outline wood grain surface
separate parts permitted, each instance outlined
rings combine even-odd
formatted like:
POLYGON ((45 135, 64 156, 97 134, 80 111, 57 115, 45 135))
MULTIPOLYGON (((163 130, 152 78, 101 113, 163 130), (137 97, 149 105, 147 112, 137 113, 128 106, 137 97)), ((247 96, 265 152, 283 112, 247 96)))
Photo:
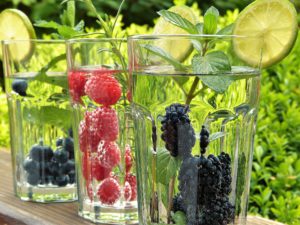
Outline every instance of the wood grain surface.
MULTIPOLYGON (((4 151, 0 149, 0 225, 89 225, 93 224, 81 218, 77 215, 77 203, 59 203, 49 204, 26 202, 20 200, 14 196, 13 191, 12 175, 10 155, 8 151, 4 151)), ((258 217, 248 216, 247 225, 283 225, 283 224, 258 217)))

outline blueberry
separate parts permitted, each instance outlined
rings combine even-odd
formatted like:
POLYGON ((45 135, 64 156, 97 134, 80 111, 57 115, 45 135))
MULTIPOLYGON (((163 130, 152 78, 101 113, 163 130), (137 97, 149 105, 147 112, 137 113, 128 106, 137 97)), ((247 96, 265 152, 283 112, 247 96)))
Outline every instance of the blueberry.
POLYGON ((76 179, 76 175, 75 170, 73 170, 68 173, 69 178, 69 182, 70 184, 74 184, 76 179))
POLYGON ((22 96, 26 96, 26 91, 28 87, 28 85, 26 81, 27 80, 21 79, 15 79, 12 83, 12 87, 13 91, 14 91, 20 95, 22 96))
POLYGON ((60 175, 62 176, 57 176, 55 179, 56 184, 61 187, 64 186, 66 186, 69 182, 69 176, 67 175, 60 175))
POLYGON ((68 174, 70 171, 75 170, 75 164, 74 160, 68 160, 67 162, 61 165, 63 173, 66 174, 68 174))
POLYGON ((54 153, 53 159, 55 159, 53 160, 59 163, 63 163, 67 162, 69 157, 69 153, 67 151, 63 150, 56 150, 54 153))
POLYGON ((41 156, 41 161, 46 161, 48 162, 52 159, 53 155, 54 154, 52 149, 50 149, 52 148, 48 146, 44 146, 42 147, 41 156))
POLYGON ((29 184, 34 186, 39 184, 40 180, 40 177, 38 172, 36 172, 28 174, 27 179, 27 181, 29 184))
POLYGON ((56 146, 58 146, 56 147, 63 146, 63 140, 64 142, 63 138, 60 138, 56 140, 56 146))
POLYGON ((74 159, 74 143, 73 138, 68 138, 70 137, 64 139, 64 149, 69 152, 69 157, 70 159, 74 159))
POLYGON ((64 174, 63 169, 60 164, 60 163, 54 161, 50 163, 49 166, 49 172, 53 175, 57 176, 62 175, 64 174))
POLYGON ((32 159, 38 162, 40 161, 42 152, 43 151, 43 147, 39 145, 36 145, 32 146, 32 147, 29 154, 31 159, 32 159))
POLYGON ((37 172, 39 168, 39 163, 31 159, 26 159, 24 162, 23 166, 26 172, 31 173, 37 172))

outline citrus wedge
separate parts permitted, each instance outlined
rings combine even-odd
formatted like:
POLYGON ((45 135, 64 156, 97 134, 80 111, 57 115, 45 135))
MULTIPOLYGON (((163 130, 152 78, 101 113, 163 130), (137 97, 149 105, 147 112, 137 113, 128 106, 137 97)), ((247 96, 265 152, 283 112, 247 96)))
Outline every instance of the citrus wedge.
MULTIPOLYGON (((2 11, 0 15, 0 40, 24 40, 37 38, 33 27, 29 19, 22 11, 15 9, 7 9, 2 11)), ((12 52, 14 52, 14 60, 22 60, 31 55, 33 47, 30 42, 22 42, 12 46, 12 52)), ((0 50, 0 55, 2 59, 2 53, 0 50)))
MULTIPOLYGON (((170 41, 171 40, 163 41, 165 40, 160 40, 156 42, 156 46, 161 48, 167 52, 172 56, 179 61, 184 61, 188 56, 192 50, 192 46, 190 41, 188 40, 184 41, 180 40, 176 40, 170 41)), ((174 25, 164 19, 164 18, 160 17, 154 28, 153 34, 156 35, 170 34, 174 35, 189 34, 184 30, 174 25)), ((192 9, 186 6, 174 6, 167 10, 178 14, 189 21, 193 24, 197 24, 197 17, 194 13, 192 9)))
POLYGON ((234 38, 233 42, 234 50, 238 57, 248 64, 254 66, 260 66, 263 68, 273 65, 280 61, 286 56, 288 55, 294 44, 297 37, 298 24, 297 21, 297 13, 293 4, 288 0, 257 0, 244 9, 239 16, 236 21, 233 33, 235 35, 248 37, 246 38, 234 38))

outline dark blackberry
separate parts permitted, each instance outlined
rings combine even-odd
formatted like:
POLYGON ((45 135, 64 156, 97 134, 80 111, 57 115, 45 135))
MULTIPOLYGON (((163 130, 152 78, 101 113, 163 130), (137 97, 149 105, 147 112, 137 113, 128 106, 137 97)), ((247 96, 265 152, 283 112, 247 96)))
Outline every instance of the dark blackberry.
POLYGON ((177 194, 173 199, 173 204, 172 211, 175 212, 180 211, 185 212, 186 208, 186 207, 183 200, 182 196, 179 194, 177 194))
POLYGON ((21 79, 15 79, 12 83, 12 87, 13 91, 14 91, 20 95, 22 96, 26 96, 26 92, 28 87, 28 85, 26 81, 27 80, 21 79))
POLYGON ((67 138, 65 138, 63 142, 64 151, 65 149, 69 154, 69 159, 74 159, 74 143, 73 138, 69 137, 67 138))
POLYGON ((215 199, 221 190, 222 172, 222 167, 221 163, 218 158, 212 155, 210 155, 206 158, 203 156, 200 157, 198 163, 198 204, 202 205, 207 204, 207 202, 211 201, 211 199, 215 199))
POLYGON ((75 170, 75 164, 74 160, 68 160, 66 163, 62 164, 61 165, 62 170, 63 174, 68 174, 70 171, 75 170))
POLYGON ((62 138, 60 138, 56 140, 56 147, 64 146, 63 145, 63 143, 64 139, 62 138))
POLYGON ((176 103, 177 104, 173 104, 166 108, 166 113, 163 118, 161 122, 162 126, 161 129, 162 133, 161 137, 164 142, 165 140, 165 145, 168 151, 169 150, 171 155, 175 157, 179 155, 185 158, 189 156, 195 143, 195 135, 194 130, 190 123, 190 120, 188 116, 188 111, 189 111, 187 106, 176 103))
POLYGON ((230 194, 232 189, 231 188, 232 177, 231 176, 231 160, 230 156, 226 153, 222 152, 218 157, 222 165, 222 182, 221 186, 222 192, 223 193, 227 195, 229 195, 230 194))
POLYGON ((185 211, 187 218, 188 225, 192 225, 196 224, 197 218, 197 210, 198 180, 198 162, 199 158, 197 157, 189 157, 185 159, 184 159, 181 166, 179 173, 178 179, 179 181, 179 185, 178 187, 184 203, 185 207, 185 211))
POLYGON ((39 184, 40 180, 39 172, 38 171, 31 173, 27 174, 27 181, 30 185, 34 186, 39 184))
POLYGON ((56 162, 61 163, 65 163, 67 162, 69 157, 69 153, 66 151, 62 149, 59 149, 55 151, 53 156, 53 160, 56 162))
POLYGON ((216 199, 212 200, 207 204, 203 207, 202 212, 199 216, 198 223, 196 224, 201 225, 226 225, 232 223, 234 220, 235 213, 234 215, 235 208, 229 201, 229 200, 227 196, 223 197, 218 196, 216 199))
POLYGON ((73 170, 68 173, 69 179, 69 184, 74 184, 76 179, 76 174, 74 170, 73 170))
POLYGON ((26 172, 29 173, 33 173, 38 171, 39 169, 39 163, 31 159, 26 159, 24 162, 23 166, 26 172))
POLYGON ((202 126, 202 128, 200 134, 200 144, 201 154, 205 154, 207 146, 209 145, 209 131, 204 127, 206 126, 202 126))
POLYGON ((56 184, 61 187, 66 186, 69 182, 69 176, 67 175, 63 175, 55 177, 55 184, 56 184))
POLYGON ((30 158, 38 162, 40 161, 42 152, 43 151, 43 147, 39 145, 33 145, 30 150, 29 157, 30 155, 30 158))

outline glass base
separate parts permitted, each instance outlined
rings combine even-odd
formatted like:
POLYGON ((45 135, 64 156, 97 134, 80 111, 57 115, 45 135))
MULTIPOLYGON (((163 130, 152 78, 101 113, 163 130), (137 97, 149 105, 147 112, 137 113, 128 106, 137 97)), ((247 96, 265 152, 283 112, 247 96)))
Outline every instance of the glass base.
POLYGON ((129 203, 124 207, 119 207, 113 206, 115 207, 101 205, 100 203, 91 202, 88 200, 86 201, 85 201, 82 207, 82 210, 79 211, 79 216, 83 217, 83 218, 98 224, 139 224, 138 221, 138 213, 137 204, 136 202, 130 203, 129 203))
POLYGON ((77 200, 77 193, 76 186, 74 185, 68 185, 64 187, 50 186, 18 186, 17 191, 17 195, 21 200, 25 201, 29 201, 43 203, 65 202, 72 202, 77 200))

